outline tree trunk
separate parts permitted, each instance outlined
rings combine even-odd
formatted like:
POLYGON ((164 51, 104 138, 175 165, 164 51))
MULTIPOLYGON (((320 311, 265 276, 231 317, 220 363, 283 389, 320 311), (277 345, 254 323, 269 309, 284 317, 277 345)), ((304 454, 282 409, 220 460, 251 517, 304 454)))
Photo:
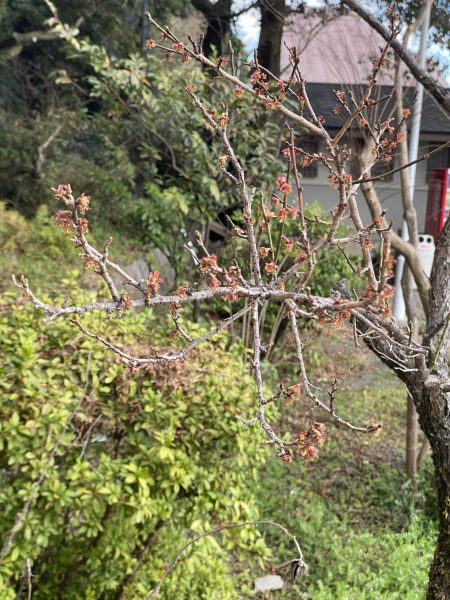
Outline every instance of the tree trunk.
POLYGON ((416 405, 421 425, 430 443, 434 464, 439 506, 439 536, 430 572, 427 600, 450 600, 450 392, 448 387, 449 373, 448 355, 450 335, 450 220, 448 218, 437 242, 434 262, 430 280, 430 307, 424 339, 430 350, 428 361, 428 376, 416 401, 416 405))
POLYGON ((438 499, 439 519, 439 532, 433 560, 430 568, 427 600, 450 600, 450 393, 441 390, 436 377, 436 386, 424 385, 420 375, 416 375, 416 386, 410 389, 414 396, 421 426, 429 441, 432 451, 438 499))
POLYGON ((232 0, 218 0, 215 4, 208 0, 192 0, 193 6, 203 14, 207 22, 207 28, 203 44, 203 49, 205 56, 209 57, 216 53, 219 57, 226 53, 226 40, 231 28, 231 15, 232 0))
POLYGON ((281 68, 281 47, 286 9, 286 0, 260 0, 261 20, 261 27, 257 53, 259 63, 277 77, 279 77, 281 68))
MULTIPOLYGON (((438 496, 440 520, 439 525, 439 533, 433 561, 430 570, 427 600, 450 600, 450 460, 449 437, 446 441, 442 440, 439 449, 433 452, 433 458, 435 467, 438 496)), ((447 435, 450 435, 450 415, 447 411, 447 418, 448 424, 447 435)))

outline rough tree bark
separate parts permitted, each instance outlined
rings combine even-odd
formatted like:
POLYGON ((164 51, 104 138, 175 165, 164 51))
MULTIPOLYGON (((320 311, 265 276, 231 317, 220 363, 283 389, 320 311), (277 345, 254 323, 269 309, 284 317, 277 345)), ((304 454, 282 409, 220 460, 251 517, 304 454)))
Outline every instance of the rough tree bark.
POLYGON ((281 47, 286 11, 286 0, 260 0, 259 3, 261 14, 261 27, 257 53, 259 63, 277 77, 280 75, 281 67, 281 47))
MULTIPOLYGON (((430 442, 435 470, 439 507, 439 534, 433 562, 431 567, 427 600, 448 600, 450 595, 450 393, 448 356, 450 335, 450 220, 448 218, 437 244, 434 263, 430 279, 430 307, 424 339, 430 350, 430 357, 428 361, 430 375, 427 380, 414 382, 414 396, 421 426, 430 442)), ((416 379, 413 373, 412 380, 416 379)))
POLYGON ((214 3, 209 0, 192 0, 193 7, 200 11, 207 21, 207 27, 203 44, 203 48, 205 56, 209 57, 216 52, 220 56, 226 53, 225 42, 226 38, 230 31, 231 27, 232 11, 231 13, 232 0, 219 0, 214 3))

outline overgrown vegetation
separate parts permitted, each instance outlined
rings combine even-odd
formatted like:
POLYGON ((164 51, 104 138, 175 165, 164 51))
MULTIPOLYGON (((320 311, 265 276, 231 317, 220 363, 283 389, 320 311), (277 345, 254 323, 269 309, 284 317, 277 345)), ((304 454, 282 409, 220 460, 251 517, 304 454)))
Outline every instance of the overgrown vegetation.
MULTIPOLYGON (((258 430, 244 428, 235 415, 245 416, 253 403, 251 378, 234 378, 234 369, 241 369, 242 352, 238 345, 221 351, 222 344, 202 348, 191 363, 131 373, 95 343, 75 333, 72 325, 62 321, 47 324, 26 305, 15 306, 11 294, 2 297, 0 331, 2 364, 0 437, 2 534, 3 545, 29 497, 33 500, 0 571, 2 599, 15 598, 28 557, 33 561, 33 598, 48 598, 56 589, 67 598, 119 598, 143 597, 152 588, 168 560, 192 536, 222 523, 259 518, 285 523, 299 539, 311 570, 277 596, 291 600, 304 593, 312 599, 423 599, 436 530, 431 465, 428 461, 416 482, 407 481, 402 472, 404 408, 404 390, 375 363, 369 366, 367 354, 353 356, 351 367, 370 374, 359 387, 347 386, 338 397, 341 410, 363 421, 384 412, 384 429, 374 438, 356 437, 327 423, 328 440, 317 463, 287 464, 271 459, 265 462, 258 430)), ((252 578, 293 557, 290 540, 272 529, 264 530, 263 538, 252 528, 207 539, 196 545, 163 585, 162 598, 206 598, 225 600, 252 597, 252 578)), ((114 320, 114 340, 125 346, 146 341, 149 331, 163 339, 169 327, 162 318, 147 312, 114 320)), ((342 360, 332 333, 321 340, 326 351, 310 351, 306 358, 325 379, 338 371, 343 378, 351 363, 342 360)), ((302 410, 295 403, 284 412, 288 428, 302 427, 302 410)), ((90 316, 90 328, 100 328, 104 317, 90 316)))
MULTIPOLYGON (((341 358, 332 337, 322 334, 318 344, 305 344, 305 357, 317 375, 316 383, 329 384, 337 374, 344 385, 339 394, 340 415, 365 423, 383 414, 383 429, 375 438, 354 437, 326 422, 328 440, 316 464, 286 464, 266 456, 258 429, 246 428, 235 416, 251 417, 253 383, 243 367, 244 346, 235 340, 219 337, 193 354, 191 363, 131 372, 70 324, 58 320, 49 324, 8 293, 0 299, 0 511, 0 537, 5 559, 0 566, 0 596, 6 600, 27 596, 27 559, 32 565, 33 598, 114 599, 145 598, 178 548, 192 536, 217 525, 260 517, 284 523, 299 539, 311 570, 275 598, 325 600, 419 599, 425 596, 428 569, 436 536, 434 493, 429 462, 414 483, 402 475, 404 390, 375 363, 362 365, 360 356, 341 358), (359 384, 346 385, 346 372, 359 368, 359 384)), ((270 184, 278 174, 282 119, 270 118, 255 102, 232 96, 222 83, 194 66, 175 66, 137 52, 137 19, 125 23, 122 2, 101 3, 100 19, 91 17, 89 2, 57 2, 63 20, 73 24, 80 15, 84 20, 70 45, 59 39, 27 49, 15 63, 0 65, 2 145, 0 159, 0 249, 3 259, 0 288, 8 288, 11 272, 29 274, 33 286, 59 294, 68 289, 71 303, 77 300, 71 272, 78 264, 77 252, 51 222, 53 206, 47 190, 63 180, 93 196, 94 239, 100 248, 110 234, 114 237, 111 255, 119 249, 127 262, 158 247, 174 264, 180 284, 193 264, 182 248, 200 228, 207 242, 207 220, 232 213, 239 199, 218 168, 217 156, 222 154, 217 140, 185 100, 183 86, 194 78, 199 95, 218 108, 226 97, 230 105, 230 140, 247 170, 248 184, 262 190, 260 204, 270 198, 270 184), (66 279, 54 283, 55 264, 66 279), (110 44, 102 48, 104 29, 109 29, 110 44)), ((161 587, 162 598, 230 600, 252 597, 253 579, 292 557, 292 545, 274 530, 242 529, 204 540, 192 549, 161 587)), ((170 326, 161 314, 147 312, 118 319, 90 315, 85 324, 100 333, 106 320, 114 342, 139 353, 141 347, 170 338, 170 326)), ((324 296, 342 277, 355 284, 348 260, 335 246, 324 262, 320 260, 309 283, 309 291, 324 296)), ((34 2, 9 3, 0 34, 45 27, 46 9, 34 2)), ((292 344, 280 327, 282 341, 265 371, 290 376, 292 344)), ((293 403, 279 427, 299 432, 311 415, 293 403)), ((227 260, 241 255, 239 238, 218 253, 227 260)), ((83 274, 82 287, 98 289, 89 270, 83 274)), ((311 240, 325 232, 324 226, 310 221, 311 240)), ((205 323, 189 323, 190 334, 199 334, 205 323)), ((223 300, 209 306, 211 313, 223 313, 223 300)), ((270 329, 278 315, 269 311, 264 317, 270 329)), ((315 207, 306 214, 311 220, 320 211, 315 207)))
MULTIPOLYGON (((95 343, 75 334, 73 325, 62 321, 45 325, 35 312, 8 296, 2 298, 0 337, 1 354, 0 411, 1 541, 6 552, 0 568, 0 594, 5 600, 15 598, 28 558, 33 562, 33 597, 37 599, 57 595, 66 598, 118 598, 123 591, 124 598, 142 597, 151 590, 169 558, 191 536, 222 522, 237 522, 254 518, 258 514, 249 484, 255 478, 262 456, 258 435, 243 428, 235 416, 245 414, 252 402, 249 377, 235 378, 234 370, 242 370, 241 350, 237 345, 225 350, 220 339, 191 356, 191 362, 131 373, 111 355, 106 357, 95 343)), ((164 585, 163 598, 238 598, 240 588, 250 583, 248 572, 241 582, 226 576, 233 562, 233 570, 267 556, 267 549, 258 533, 251 529, 224 533, 219 543, 207 538, 183 564, 183 578, 176 572, 164 585)), ((160 337, 167 335, 165 322, 147 312, 114 321, 115 341, 124 345, 146 343, 150 331, 160 337)), ((91 327, 100 327, 103 317, 91 318, 91 327)))

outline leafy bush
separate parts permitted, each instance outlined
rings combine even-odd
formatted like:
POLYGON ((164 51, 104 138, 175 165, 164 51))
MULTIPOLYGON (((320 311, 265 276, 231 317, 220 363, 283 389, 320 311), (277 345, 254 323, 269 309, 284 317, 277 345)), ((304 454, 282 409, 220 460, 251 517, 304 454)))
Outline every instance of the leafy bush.
MULTIPOLYGON (((7 209, 5 204, 0 201, 0 253, 3 259, 0 268, 0 290, 5 290, 12 287, 11 275, 27 273, 34 286, 43 289, 52 289, 54 293, 67 291, 66 287, 59 279, 70 277, 80 266, 79 252, 75 249, 69 239, 52 221, 50 210, 47 205, 40 205, 33 218, 28 220, 15 210, 7 209), (59 278, 55 281, 54 272, 54 266, 58 264, 59 278)), ((123 256, 125 255, 129 261, 138 256, 136 244, 122 233, 110 228, 105 232, 100 225, 95 228, 92 238, 102 245, 111 233, 114 240, 112 251, 113 257, 119 248, 123 256)), ((82 287, 91 289, 98 288, 98 279, 92 276, 92 272, 86 271, 82 277, 81 282, 82 287)))
MULTIPOLYGON (((91 339, 86 339, 68 322, 56 321, 46 325, 28 306, 18 305, 6 294, 2 299, 0 334, 1 377, 0 384, 0 480, 1 540, 4 549, 16 523, 17 531, 0 569, 0 597, 6 600, 16 598, 27 558, 31 561, 33 576, 33 598, 141 598, 152 589, 167 563, 193 532, 200 532, 222 523, 253 519, 258 515, 247 483, 255 478, 257 466, 262 459, 258 436, 244 428, 235 416, 247 414, 253 401, 251 377, 242 374, 242 350, 234 345, 225 352, 221 338, 197 351, 187 363, 148 367, 132 373, 91 339)), ((219 540, 209 538, 195 546, 177 570, 163 583, 162 598, 236 599, 249 582, 244 579, 237 584, 229 575, 229 563, 251 562, 268 554, 261 537, 251 529, 225 532, 219 540)), ((155 338, 167 339, 167 326, 149 311, 108 322, 108 329, 114 329, 114 341, 126 347, 140 339, 144 348, 150 330, 155 338)), ((100 332, 108 317, 91 314, 85 326, 100 332)), ((198 334, 200 325, 192 325, 198 334)))
MULTIPOLYGON (((60 231, 50 225, 50 217, 47 207, 41 206, 32 221, 26 220, 21 214, 14 210, 8 210, 3 202, 0 202, 0 252, 3 258, 2 265, 0 269, 0 289, 6 289, 11 283, 11 275, 26 271, 33 274, 35 281, 46 282, 49 271, 49 259, 61 264, 63 257, 69 257, 72 253, 75 260, 76 256, 71 250, 70 242, 60 231), (42 251, 45 246, 45 255, 42 251)), ((67 265, 74 266, 74 261, 69 259, 63 262, 67 265)))

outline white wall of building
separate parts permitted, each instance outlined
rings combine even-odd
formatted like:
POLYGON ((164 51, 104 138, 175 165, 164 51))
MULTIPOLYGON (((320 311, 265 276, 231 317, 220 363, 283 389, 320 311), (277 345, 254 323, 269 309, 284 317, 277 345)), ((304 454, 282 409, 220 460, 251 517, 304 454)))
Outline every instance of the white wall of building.
MULTIPOLYGON (((328 171, 323 165, 319 164, 317 178, 303 178, 302 183, 304 190, 303 195, 305 203, 310 204, 317 201, 324 211, 330 211, 336 206, 338 199, 336 190, 332 189, 327 181, 328 171)), ((388 211, 386 217, 393 221, 393 231, 401 229, 403 215, 399 174, 395 174, 392 181, 384 182, 375 182, 375 186, 382 204, 388 211)), ((414 204, 417 211, 419 233, 424 231, 428 187, 426 182, 427 166, 427 160, 417 164, 416 181, 414 199, 414 204)), ((372 223, 370 213, 365 203, 364 197, 360 191, 357 196, 362 218, 365 223, 372 223)), ((429 145, 423 145, 419 150, 419 154, 427 151, 429 145)), ((398 161, 394 166, 398 167, 398 161)))

